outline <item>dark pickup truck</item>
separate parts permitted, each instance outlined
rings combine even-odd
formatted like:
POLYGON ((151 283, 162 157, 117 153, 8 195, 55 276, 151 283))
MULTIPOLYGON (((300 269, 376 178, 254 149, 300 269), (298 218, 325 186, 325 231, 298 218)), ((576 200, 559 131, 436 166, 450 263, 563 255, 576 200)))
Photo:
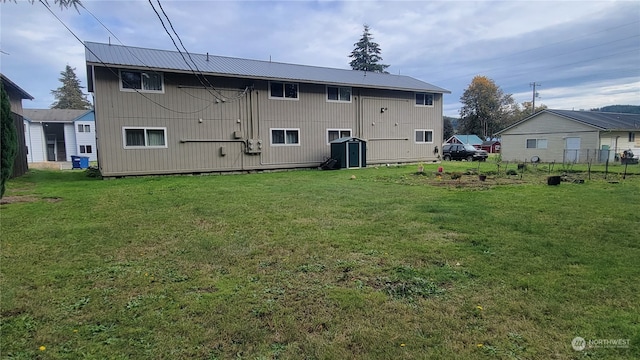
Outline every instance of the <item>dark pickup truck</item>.
POLYGON ((483 150, 479 150, 469 144, 445 144, 442 149, 442 156, 445 161, 455 160, 478 161, 485 161, 488 157, 488 153, 483 150))

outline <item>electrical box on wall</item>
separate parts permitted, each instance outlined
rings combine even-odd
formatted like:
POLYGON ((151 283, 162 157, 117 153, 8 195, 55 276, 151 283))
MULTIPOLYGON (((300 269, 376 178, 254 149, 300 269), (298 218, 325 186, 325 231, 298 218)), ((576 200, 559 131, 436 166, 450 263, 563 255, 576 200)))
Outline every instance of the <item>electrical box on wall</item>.
POLYGON ((263 141, 259 139, 247 139, 246 153, 251 154, 257 154, 261 153, 263 141))

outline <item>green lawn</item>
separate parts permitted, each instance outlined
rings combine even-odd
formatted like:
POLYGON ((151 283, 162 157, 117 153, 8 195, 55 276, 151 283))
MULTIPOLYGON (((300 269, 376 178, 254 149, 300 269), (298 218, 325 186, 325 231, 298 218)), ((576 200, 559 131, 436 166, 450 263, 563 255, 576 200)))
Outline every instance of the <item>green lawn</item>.
POLYGON ((591 181, 578 165, 569 169, 569 181, 557 186, 546 186, 547 165, 510 176, 489 160, 482 164, 461 162, 425 165, 425 175, 416 175, 417 165, 333 171, 308 170, 221 176, 171 176, 96 180, 79 171, 34 171, 8 183, 7 204, 0 205, 1 243, 0 267, 1 357, 11 359, 464 359, 603 359, 640 358, 640 167, 628 167, 629 176, 623 179, 623 167, 613 166, 605 181, 602 168, 594 167, 591 181), (440 165, 448 172, 474 169, 490 176, 483 184, 472 174, 453 181, 448 174, 439 179, 433 174, 440 165), (596 345, 579 352, 572 348, 571 342, 577 335, 596 345), (613 348, 597 341, 619 339, 625 347, 613 348))

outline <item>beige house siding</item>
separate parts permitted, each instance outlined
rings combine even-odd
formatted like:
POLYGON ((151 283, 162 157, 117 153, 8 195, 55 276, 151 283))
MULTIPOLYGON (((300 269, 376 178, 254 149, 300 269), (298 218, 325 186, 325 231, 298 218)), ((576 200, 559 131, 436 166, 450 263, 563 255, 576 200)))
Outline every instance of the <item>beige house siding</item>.
POLYGON ((580 149, 587 149, 592 150, 600 148, 599 131, 592 127, 561 117, 547 113, 538 115, 534 120, 526 121, 521 124, 509 129, 501 134, 501 140, 502 146, 501 151, 503 160, 512 161, 529 161, 532 157, 537 156, 544 162, 563 162, 565 159, 566 138, 580 138, 580 149), (546 149, 538 148, 527 148, 527 139, 535 139, 546 140, 547 144, 546 149))
POLYGON ((351 135, 368 141, 367 163, 427 161, 436 160, 433 149, 442 137, 442 94, 434 94, 434 105, 429 107, 415 106, 414 92, 405 91, 388 91, 352 88, 351 102, 331 102, 326 100, 326 85, 298 83, 298 100, 269 99, 269 81, 215 77, 206 77, 217 89, 206 90, 192 74, 164 73, 164 93, 139 93, 121 90, 117 71, 96 67, 94 73, 94 87, 96 118, 96 129, 99 163, 104 176, 207 172, 304 167, 316 167, 330 156, 330 147, 327 143, 327 129, 351 129, 351 135), (125 149, 123 131, 124 127, 141 127, 166 128, 166 148, 125 149), (271 145, 271 130, 275 129, 299 129, 299 144, 290 146, 271 145), (415 144, 415 129, 432 130, 434 142, 430 144, 415 144), (245 154, 245 148, 247 139, 262 140, 262 148, 260 154, 245 154), (222 97, 226 101, 215 101, 222 97))

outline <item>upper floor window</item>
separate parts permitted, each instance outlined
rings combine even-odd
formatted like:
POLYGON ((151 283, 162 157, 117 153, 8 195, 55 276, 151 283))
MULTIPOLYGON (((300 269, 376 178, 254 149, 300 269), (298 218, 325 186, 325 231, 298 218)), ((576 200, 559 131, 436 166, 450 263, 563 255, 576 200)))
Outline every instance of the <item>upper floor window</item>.
POLYGON ((351 87, 343 87, 327 86, 327 101, 346 102, 351 102, 351 87))
POLYGON ((90 132, 90 125, 78 124, 78 132, 90 132))
POLYGON ((161 73, 146 71, 120 70, 120 84, 121 90, 126 91, 156 92, 164 93, 163 80, 163 76, 161 73))
POLYGON ((269 98, 278 99, 299 100, 298 91, 298 84, 294 83, 270 82, 269 87, 270 91, 269 94, 269 98))
POLYGON ((416 106, 433 106, 434 99, 434 95, 430 93, 416 93, 415 96, 415 102, 416 106))
POLYGON ((635 142, 635 132, 629 132, 628 137, 628 141, 631 142, 635 142))

